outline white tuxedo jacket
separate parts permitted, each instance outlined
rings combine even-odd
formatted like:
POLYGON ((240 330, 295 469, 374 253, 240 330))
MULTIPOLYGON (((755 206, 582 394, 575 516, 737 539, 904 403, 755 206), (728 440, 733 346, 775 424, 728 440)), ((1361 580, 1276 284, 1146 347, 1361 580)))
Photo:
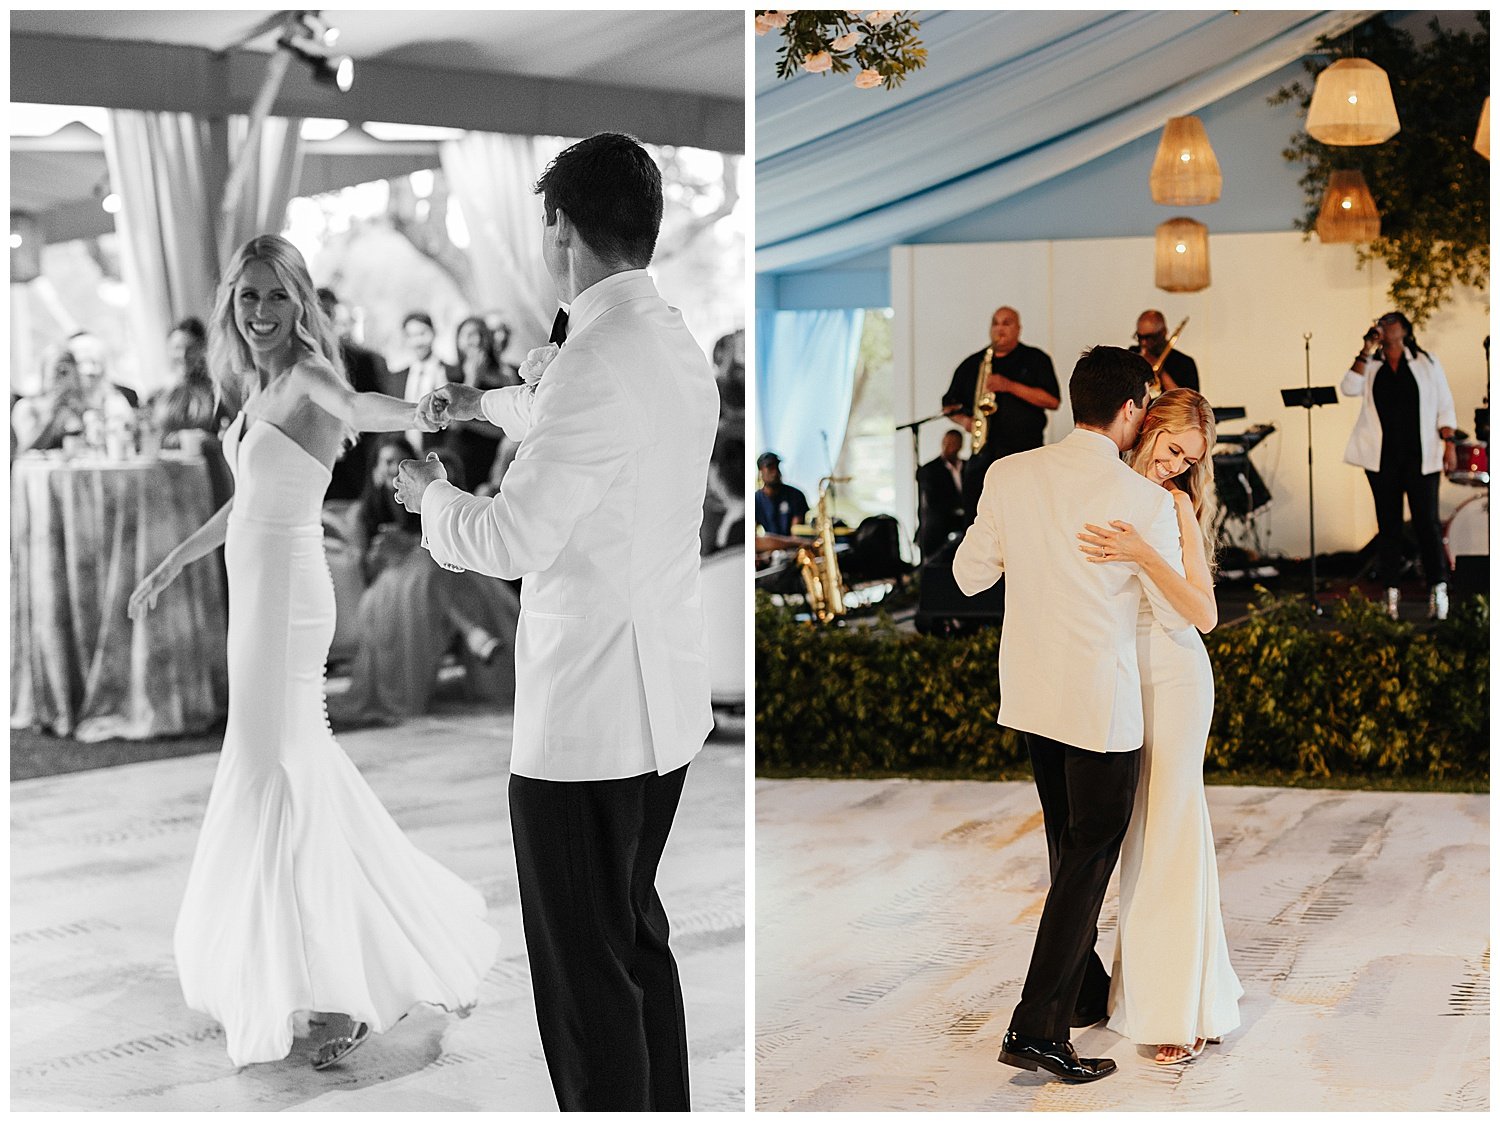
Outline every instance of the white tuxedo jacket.
POLYGON ((1178 572, 1183 571, 1180 533, 1171 495, 1124 465, 1112 440, 1098 433, 1077 428, 1058 443, 998 459, 986 473, 975 519, 956 552, 953 569, 956 583, 966 595, 974 595, 1006 576, 1005 612, 998 655, 1001 702, 997 723, 1091 751, 1129 751, 1143 744, 1142 693, 1136 654, 1136 631, 1143 594, 1166 627, 1181 627, 1187 624, 1133 562, 1096 563, 1086 560, 1077 537, 1086 522, 1105 527, 1113 520, 1129 521, 1178 572))
POLYGON ((614 275, 585 290, 571 305, 568 340, 533 390, 525 385, 488 391, 483 397, 483 415, 521 443, 498 494, 491 499, 475 498, 442 481, 431 485, 421 501, 424 541, 437 562, 522 581, 522 608, 516 644, 516 691, 512 773, 530 778, 567 781, 613 779, 678 769, 699 752, 713 723, 699 578, 699 533, 719 406, 713 370, 677 312, 660 297, 649 275, 639 270, 614 275))

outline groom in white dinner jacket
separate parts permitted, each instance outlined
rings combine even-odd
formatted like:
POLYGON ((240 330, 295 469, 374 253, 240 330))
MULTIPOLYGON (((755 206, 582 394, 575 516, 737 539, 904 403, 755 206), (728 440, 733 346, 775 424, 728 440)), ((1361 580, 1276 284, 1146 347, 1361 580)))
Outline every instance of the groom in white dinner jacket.
POLYGON ((699 532, 719 405, 713 370, 676 310, 666 305, 647 272, 662 217, 661 173, 638 142, 618 134, 598 134, 561 152, 536 185, 544 203, 543 254, 566 311, 566 341, 535 382, 483 392, 456 383, 437 390, 424 407, 458 421, 483 416, 521 443, 497 496, 477 499, 446 482, 436 461, 404 461, 396 487, 407 508, 421 510, 425 543, 437 562, 522 581, 510 798, 524 928, 543 1045, 559 1105, 564 1110, 689 1110, 688 1057, 682 996, 655 877, 690 762, 713 726, 699 587, 699 532))
POLYGON ((1145 359, 1124 349, 1101 346, 1082 355, 1068 384, 1076 428, 1058 443, 1003 458, 987 470, 975 520, 955 553, 953 573, 960 590, 971 596, 1006 578, 1006 609, 998 653, 1001 699, 998 723, 1023 733, 1043 809, 1051 878, 1025 983, 999 1058, 1003 1062, 1030 1070, 1040 1067, 1068 1081, 1088 1082, 1115 1071, 1113 1060, 1078 1058, 1070 1042, 1070 1028, 1087 1026, 1105 1017, 1109 980, 1094 950, 1098 916, 1129 820, 1139 775, 1144 726, 1141 684, 1136 655, 1137 620, 1144 594, 1152 611, 1175 627, 1186 624, 1135 564, 1093 565, 1079 549, 1085 523, 1129 522, 1181 573, 1181 543, 1172 496, 1121 461, 1139 431, 1151 371, 1145 359))

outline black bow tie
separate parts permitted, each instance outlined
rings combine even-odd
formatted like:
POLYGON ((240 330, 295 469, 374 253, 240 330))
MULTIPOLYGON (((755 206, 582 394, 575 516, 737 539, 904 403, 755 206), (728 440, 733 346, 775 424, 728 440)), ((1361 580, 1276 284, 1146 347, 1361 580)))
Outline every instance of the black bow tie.
POLYGON ((569 315, 567 309, 560 308, 554 320, 548 342, 561 346, 566 340, 569 315))

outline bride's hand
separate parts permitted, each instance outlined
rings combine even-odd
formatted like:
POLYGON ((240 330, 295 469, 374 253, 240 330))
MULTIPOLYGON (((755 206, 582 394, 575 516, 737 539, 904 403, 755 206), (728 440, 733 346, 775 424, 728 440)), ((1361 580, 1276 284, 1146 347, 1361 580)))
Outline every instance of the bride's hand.
POLYGON ((127 613, 130 619, 137 620, 143 617, 147 611, 154 608, 159 596, 180 574, 182 567, 170 554, 155 570, 142 580, 133 592, 128 603, 127 613))
POLYGON ((1085 523, 1085 532, 1076 535, 1081 542, 1080 549, 1090 562, 1102 562, 1125 561, 1145 563, 1154 552, 1151 547, 1130 523, 1114 519, 1107 528, 1085 523))

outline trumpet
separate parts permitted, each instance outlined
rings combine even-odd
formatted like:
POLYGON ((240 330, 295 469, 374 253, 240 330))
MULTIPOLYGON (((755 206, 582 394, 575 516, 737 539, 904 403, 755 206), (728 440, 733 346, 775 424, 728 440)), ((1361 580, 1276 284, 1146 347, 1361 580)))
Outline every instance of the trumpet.
POLYGON ((813 526, 817 544, 815 549, 806 546, 799 548, 796 559, 804 584, 805 593, 810 608, 819 622, 826 623, 846 613, 845 596, 846 591, 837 558, 832 517, 829 507, 829 484, 849 481, 850 477, 829 476, 820 480, 818 501, 813 526))
POLYGON ((979 454, 987 442, 989 417, 996 411, 997 405, 996 395, 987 386, 992 371, 993 345, 985 349, 979 368, 974 396, 971 435, 972 439, 971 455, 979 454))

